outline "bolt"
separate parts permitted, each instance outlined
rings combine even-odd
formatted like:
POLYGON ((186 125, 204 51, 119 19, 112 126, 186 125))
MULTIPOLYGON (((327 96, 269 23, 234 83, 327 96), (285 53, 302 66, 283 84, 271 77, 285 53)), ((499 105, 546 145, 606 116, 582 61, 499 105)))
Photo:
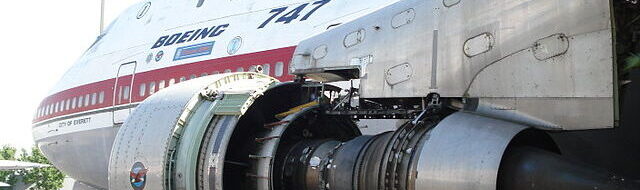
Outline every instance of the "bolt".
POLYGON ((409 149, 405 150, 405 153, 410 154, 411 154, 411 153, 413 149, 411 148, 407 148, 409 149))
POLYGON ((319 157, 315 156, 311 158, 309 162, 309 163, 311 167, 315 167, 319 166, 319 165, 321 161, 321 159, 319 157))

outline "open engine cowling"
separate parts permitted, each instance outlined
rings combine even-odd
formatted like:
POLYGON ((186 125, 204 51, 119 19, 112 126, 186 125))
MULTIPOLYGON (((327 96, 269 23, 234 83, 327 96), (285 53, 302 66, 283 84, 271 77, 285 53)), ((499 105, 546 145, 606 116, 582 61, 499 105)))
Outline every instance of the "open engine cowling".
POLYGON ((601 189, 632 189, 634 184, 629 184, 622 179, 612 179, 610 174, 594 172, 587 167, 564 161, 556 156, 553 143, 546 134, 521 125, 462 112, 432 117, 420 117, 403 125, 394 131, 373 135, 362 135, 353 119, 347 116, 325 114, 322 98, 326 89, 335 87, 318 83, 293 82, 281 83, 267 76, 254 73, 236 73, 204 77, 173 86, 157 93, 139 105, 120 129, 113 146, 109 166, 109 189, 258 189, 262 190, 311 189, 481 189, 546 189, 579 187, 578 184, 601 189), (555 174, 561 174, 570 180, 555 180, 555 174), (526 180, 512 179, 526 174, 526 180))
MULTIPOLYGON (((241 74, 224 74, 201 78, 179 84, 155 94, 137 107, 119 131, 113 146, 109 166, 109 189, 128 189, 132 187, 140 189, 194 189, 196 180, 200 180, 199 186, 205 185, 201 179, 208 179, 209 172, 194 172, 206 165, 213 168, 212 174, 221 173, 214 168, 222 168, 226 149, 231 135, 240 117, 257 97, 272 85, 276 84, 276 80, 267 76, 248 73, 241 74)), ((222 179, 222 175, 215 175, 211 177, 212 184, 222 179)))

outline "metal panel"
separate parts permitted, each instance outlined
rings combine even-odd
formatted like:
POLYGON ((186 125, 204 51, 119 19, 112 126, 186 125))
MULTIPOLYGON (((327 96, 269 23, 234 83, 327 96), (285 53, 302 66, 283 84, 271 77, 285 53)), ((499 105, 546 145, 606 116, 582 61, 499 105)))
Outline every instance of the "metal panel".
POLYGON ((443 0, 443 4, 447 7, 450 7, 458 4, 461 0, 443 0))
POLYGON ((411 23, 415 18, 416 14, 414 9, 407 9, 407 10, 400 13, 399 13, 393 17, 391 24, 393 28, 398 28, 411 23))
MULTIPOLYGON (((292 73, 327 82, 347 79, 332 75, 333 71, 355 68, 361 71, 360 98, 388 98, 425 97, 431 93, 437 93, 444 97, 476 98, 487 101, 508 101, 515 105, 515 117, 499 117, 503 119, 529 124, 536 127, 572 130, 606 128, 615 126, 614 63, 611 18, 609 1, 586 0, 503 0, 437 1, 404 0, 391 5, 303 41, 297 47, 292 64, 292 73), (406 62, 413 67, 414 77, 400 83, 385 81, 390 68, 406 62), (351 37, 354 31, 366 31, 366 37, 350 48, 346 48, 342 39, 351 37), (414 10, 415 18, 398 29, 392 26, 408 9, 414 10), (319 57, 309 56, 311 51, 320 45, 327 51, 326 55, 319 57), (573 117, 561 118, 556 117, 568 112, 587 118, 598 118, 587 120, 577 120, 573 117), (518 118, 533 116, 544 123, 523 121, 518 118), (592 108, 585 110, 571 105, 592 108), (363 57, 368 57, 367 62, 359 61, 363 57)), ((488 114, 494 117, 505 116, 488 114)))
POLYGON ((349 48, 361 43, 361 42, 365 40, 366 31, 364 29, 360 29, 358 30, 353 32, 345 36, 344 41, 344 46, 347 48, 349 48))
POLYGON ((536 59, 541 61, 549 59, 553 57, 561 55, 567 52, 569 45, 569 39, 563 34, 555 34, 548 37, 539 40, 534 43, 532 50, 536 59))
POLYGON ((386 75, 386 80, 388 84, 393 86, 397 84, 408 80, 412 77, 413 71, 411 65, 411 64, 406 63, 394 66, 387 70, 386 75))
POLYGON ((223 99, 219 100, 218 104, 216 107, 216 114, 221 115, 236 115, 240 114, 241 108, 248 98, 249 98, 250 94, 224 94, 223 99))
POLYGON ((473 57, 487 52, 491 50, 495 44, 493 35, 489 33, 483 33, 479 35, 469 39, 465 41, 464 46, 463 44, 464 54, 468 57, 473 57))
POLYGON ((503 153, 513 137, 526 128, 525 126, 462 112, 458 112, 451 115, 442 121, 424 137, 425 143, 421 148, 419 153, 415 189, 463 190, 496 190, 498 172, 503 153))

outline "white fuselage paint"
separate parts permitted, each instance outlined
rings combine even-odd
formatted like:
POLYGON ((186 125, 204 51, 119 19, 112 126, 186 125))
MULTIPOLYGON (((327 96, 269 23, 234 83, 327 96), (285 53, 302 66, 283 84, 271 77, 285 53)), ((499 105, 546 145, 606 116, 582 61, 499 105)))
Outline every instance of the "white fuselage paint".
POLYGON ((286 73, 278 75, 278 69, 285 73, 295 45, 301 40, 368 13, 398 0, 332 0, 315 10, 318 0, 205 0, 201 7, 197 7, 198 1, 183 1, 153 0, 139 3, 129 8, 110 24, 102 35, 66 73, 37 110, 33 128, 34 138, 37 144, 54 165, 75 179, 99 188, 107 188, 107 166, 112 143, 120 122, 117 117, 126 116, 140 102, 154 92, 194 76, 215 74, 226 70, 237 71, 240 66, 245 72, 255 65, 268 66, 268 74, 282 80, 288 80, 293 77, 286 73), (213 41, 210 55, 174 60, 177 49, 213 41), (218 29, 218 35, 189 41, 191 37, 185 32, 195 35, 198 29, 210 28, 222 25, 229 25, 218 29), (180 34, 182 43, 153 48, 163 36, 170 36, 180 34), (278 22, 278 19, 307 3, 296 19, 278 22), (285 11, 275 17, 262 28, 258 28, 273 15, 272 10, 286 7, 285 11), (133 62, 135 69, 125 70, 122 65, 133 62), (241 38, 241 43, 232 44, 236 38, 241 38), (159 51, 164 55, 158 56, 159 51), (308 14, 308 18, 301 21, 308 14))

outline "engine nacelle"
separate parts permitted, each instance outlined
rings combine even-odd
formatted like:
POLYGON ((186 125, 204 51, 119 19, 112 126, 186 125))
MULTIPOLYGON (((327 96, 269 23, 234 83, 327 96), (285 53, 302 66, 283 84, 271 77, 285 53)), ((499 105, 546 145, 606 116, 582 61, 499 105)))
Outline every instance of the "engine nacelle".
POLYGON ((109 189, 128 189, 132 187, 139 189, 195 189, 196 185, 200 187, 204 186, 221 187, 222 177, 221 172, 229 140, 240 117, 244 114, 255 99, 271 86, 276 84, 277 80, 267 76, 249 73, 240 74, 224 74, 201 78, 178 84, 155 94, 138 106, 120 129, 113 146, 109 166, 109 189))
POLYGON ((208 76, 178 84, 153 95, 138 106, 119 130, 111 153, 109 167, 109 189, 256 189, 260 190, 399 189, 508 189, 528 187, 527 183, 514 182, 509 175, 527 173, 532 168, 543 168, 530 174, 541 176, 529 180, 536 185, 530 189, 548 189, 552 187, 577 187, 587 181, 589 185, 601 189, 615 189, 624 183, 624 179, 612 179, 609 174, 594 175, 589 168, 556 160, 553 143, 546 134, 530 129, 526 126, 463 112, 439 115, 435 113, 426 117, 422 115, 393 131, 372 135, 362 135, 356 125, 357 121, 348 116, 326 114, 327 105, 333 105, 326 90, 337 90, 334 86, 310 82, 279 83, 274 79, 264 75, 252 73, 240 73, 208 76), (573 180, 553 181, 555 172, 565 172, 563 176, 573 180), (559 169, 544 168, 552 164, 559 169))

